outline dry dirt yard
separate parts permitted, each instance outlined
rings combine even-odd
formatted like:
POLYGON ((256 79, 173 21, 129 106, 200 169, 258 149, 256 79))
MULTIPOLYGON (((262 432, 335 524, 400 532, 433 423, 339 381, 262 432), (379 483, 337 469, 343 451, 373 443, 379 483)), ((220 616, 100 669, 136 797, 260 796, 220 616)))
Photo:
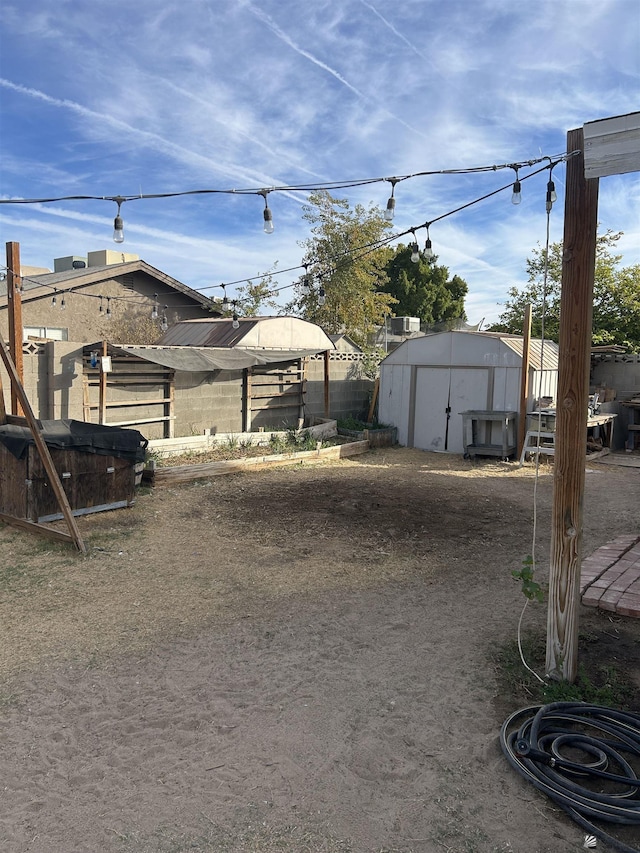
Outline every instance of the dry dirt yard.
MULTIPOLYGON (((565 853, 582 850, 585 832, 511 770, 498 747, 499 726, 516 707, 500 686, 495 651, 515 637, 524 597, 510 574, 531 551, 535 467, 393 448, 333 463, 240 474, 140 494, 135 507, 78 519, 91 552, 84 559, 67 548, 0 525, 0 739, 0 850, 4 853, 229 853, 236 851, 307 853, 565 853)), ((584 556, 619 534, 638 532, 640 469, 592 464, 586 476, 584 556)), ((624 671, 633 687, 632 707, 640 708, 640 621, 581 609, 581 660, 601 660, 624 671)), ((548 561, 553 466, 543 464, 537 484, 537 554, 543 581, 548 561)), ((532 603, 523 617, 525 635, 545 630, 546 608, 532 603)))

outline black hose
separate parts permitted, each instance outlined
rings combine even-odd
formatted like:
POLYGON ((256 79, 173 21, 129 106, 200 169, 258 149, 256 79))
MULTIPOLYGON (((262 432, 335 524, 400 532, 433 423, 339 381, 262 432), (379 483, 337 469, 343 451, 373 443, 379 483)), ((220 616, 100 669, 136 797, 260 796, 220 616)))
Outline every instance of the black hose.
MULTIPOLYGON (((640 767, 640 715, 582 703, 560 702, 542 706, 528 707, 515 712, 504 722, 500 734, 501 747, 509 763, 524 777, 566 811, 569 816, 589 833, 624 853, 640 853, 640 780, 636 768, 640 767), (605 832, 599 822, 637 828, 631 846, 605 832)), ((620 834, 631 833, 630 828, 620 834)))

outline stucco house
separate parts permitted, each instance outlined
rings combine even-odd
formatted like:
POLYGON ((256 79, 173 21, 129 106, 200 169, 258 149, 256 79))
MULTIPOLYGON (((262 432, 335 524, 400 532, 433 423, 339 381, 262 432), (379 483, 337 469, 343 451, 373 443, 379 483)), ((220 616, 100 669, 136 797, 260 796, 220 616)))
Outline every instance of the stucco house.
MULTIPOLYGON (((108 327, 125 314, 149 318, 153 316, 159 331, 162 325, 170 326, 181 320, 211 316, 212 300, 147 263, 136 255, 110 250, 90 252, 85 256, 73 256, 55 259, 53 272, 22 266, 22 315, 24 340, 42 338, 53 340, 87 342, 109 336, 108 327)), ((0 282, 0 329, 4 337, 8 338, 7 280, 0 282)))

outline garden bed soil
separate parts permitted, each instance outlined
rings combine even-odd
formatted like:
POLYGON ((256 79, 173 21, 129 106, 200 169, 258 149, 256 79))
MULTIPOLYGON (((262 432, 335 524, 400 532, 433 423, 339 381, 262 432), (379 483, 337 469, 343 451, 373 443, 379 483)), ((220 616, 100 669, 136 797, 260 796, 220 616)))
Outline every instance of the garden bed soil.
MULTIPOLYGON (((437 853, 564 853, 583 849, 584 831, 510 769, 499 749, 498 732, 508 713, 532 701, 526 685, 507 687, 497 663, 499 650, 514 642, 525 598, 510 575, 532 551, 533 506, 536 495, 538 578, 544 582, 548 558, 553 463, 527 466, 387 447, 361 456, 315 466, 274 469, 142 492, 133 508, 78 518, 78 526, 90 549, 88 557, 8 527, 0 527, 0 679, 1 779, 0 849, 9 853, 236 853, 437 853)), ((640 621, 580 607, 580 659, 594 680, 625 676, 629 705, 640 707, 640 621)), ((638 469, 594 464, 586 475, 584 555, 621 534, 638 532, 638 469)), ((529 603, 522 619, 525 639, 545 631, 546 607, 529 603)))

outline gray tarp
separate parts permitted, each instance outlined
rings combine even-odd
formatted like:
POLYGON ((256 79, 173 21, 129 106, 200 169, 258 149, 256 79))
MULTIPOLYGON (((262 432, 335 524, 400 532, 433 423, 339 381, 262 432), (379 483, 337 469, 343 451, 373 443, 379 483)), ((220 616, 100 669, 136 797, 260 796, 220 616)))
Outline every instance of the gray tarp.
POLYGON ((122 351, 154 363, 173 369, 194 372, 208 372, 219 369, 228 370, 240 370, 252 366, 293 361, 303 357, 318 354, 317 350, 293 350, 226 348, 177 346, 151 346, 115 345, 122 351))

